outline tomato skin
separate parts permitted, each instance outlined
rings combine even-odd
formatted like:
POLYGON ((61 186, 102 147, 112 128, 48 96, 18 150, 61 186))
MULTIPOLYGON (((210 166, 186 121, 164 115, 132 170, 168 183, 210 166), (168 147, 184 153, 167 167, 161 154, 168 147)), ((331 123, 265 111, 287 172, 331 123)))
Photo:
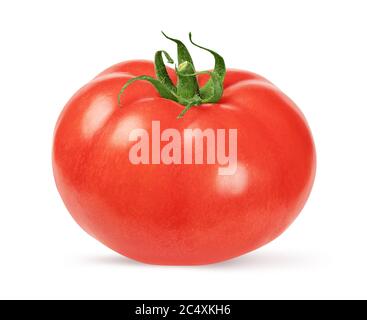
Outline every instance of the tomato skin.
MULTIPOLYGON (((272 84, 260 76, 245 71, 227 70, 224 94, 219 103, 192 108, 181 120, 175 119, 184 106, 162 98, 148 82, 137 82, 126 90, 123 97, 123 107, 118 106, 117 97, 121 88, 128 79, 143 74, 154 76, 154 63, 147 61, 129 61, 112 67, 103 72, 75 94, 65 107, 56 125, 53 149, 53 167, 56 184, 63 200, 70 213, 84 230, 107 246, 123 255, 145 263, 168 265, 195 265, 219 262, 241 255, 260 247, 279 236, 295 219, 303 207, 311 190, 316 170, 316 155, 311 133, 304 117, 294 103, 272 84), (238 170, 234 176, 217 176, 218 165, 134 165, 129 162, 129 151, 132 144, 126 140, 129 131, 136 128, 142 128, 150 132, 153 120, 160 120, 161 129, 174 128, 182 132, 186 128, 238 128, 238 170)), ((207 78, 200 75, 199 83, 203 84, 207 78)), ((169 69, 170 76, 176 81, 174 71, 169 69)))

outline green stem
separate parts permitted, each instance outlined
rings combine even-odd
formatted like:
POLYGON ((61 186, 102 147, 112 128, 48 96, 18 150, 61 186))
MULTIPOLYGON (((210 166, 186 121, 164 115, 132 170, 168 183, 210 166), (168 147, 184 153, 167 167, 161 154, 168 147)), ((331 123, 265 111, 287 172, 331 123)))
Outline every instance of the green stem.
POLYGON ((201 94, 201 103, 214 103, 220 100, 221 97, 223 92, 223 84, 221 79, 217 73, 209 71, 201 71, 203 72, 198 72, 191 74, 180 74, 182 77, 187 76, 195 76, 203 74, 207 74, 210 75, 211 86, 208 89, 208 94, 204 96, 204 95, 201 94))
POLYGON ((194 67, 191 62, 185 61, 179 65, 176 71, 178 78, 177 90, 177 94, 179 98, 179 102, 187 100, 199 95, 199 89, 195 72, 194 67))
MULTIPOLYGON (((179 40, 169 37, 163 32, 161 33, 168 39, 176 43, 177 45, 178 69, 182 68, 182 72, 186 72, 186 70, 186 69, 190 69, 187 72, 190 73, 195 73, 195 69, 193 61, 191 56, 188 50, 184 44, 179 40)), ((196 76, 186 77, 184 81, 181 80, 178 74, 179 79, 178 80, 178 85, 177 90, 182 92, 184 94, 183 99, 189 98, 199 94, 199 87, 196 76)))
POLYGON ((211 53, 215 60, 215 66, 213 71, 208 71, 196 72, 193 61, 189 52, 184 44, 179 40, 169 37, 162 32, 166 38, 176 43, 177 47, 178 65, 176 72, 178 80, 176 87, 168 73, 163 58, 164 56, 170 64, 175 63, 167 52, 162 50, 155 53, 155 66, 156 78, 144 75, 131 79, 123 86, 118 96, 118 102, 121 106, 121 97, 126 88, 136 81, 141 80, 150 82, 156 89, 162 98, 169 99, 184 105, 185 107, 177 118, 182 118, 192 107, 207 103, 215 103, 219 101, 223 94, 223 86, 226 70, 224 59, 218 54, 212 50, 201 46, 193 42, 191 32, 189 35, 190 42, 195 46, 207 51, 211 53), (203 88, 199 88, 197 77, 200 74, 209 74, 210 78, 203 88))

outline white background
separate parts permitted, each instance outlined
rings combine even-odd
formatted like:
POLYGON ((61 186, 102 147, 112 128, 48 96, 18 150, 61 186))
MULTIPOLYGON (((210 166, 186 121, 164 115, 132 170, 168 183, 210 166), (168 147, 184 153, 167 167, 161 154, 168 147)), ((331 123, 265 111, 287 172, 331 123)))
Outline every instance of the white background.
MULTIPOLYGON (((199 298, 204 299, 367 298, 367 169, 367 3, 362 1, 180 1, 18 1, 0 1, 0 284, 0 298, 109 298, 130 299, 199 298), (228 66, 250 70, 267 77, 296 101, 306 116, 313 131, 318 153, 318 172, 312 195, 298 220, 279 239, 251 254, 221 264, 199 267, 164 267, 143 265, 119 256, 89 237, 76 225, 63 205, 54 184, 51 165, 52 136, 55 122, 65 103, 76 90, 105 68, 120 61, 139 58, 152 59, 155 50, 166 48, 174 55, 174 46, 159 34, 164 29, 169 35, 184 39, 191 30, 197 42, 219 51, 226 59, 228 66)), ((206 53, 193 49, 193 55, 201 69, 209 68, 213 62, 206 53)))

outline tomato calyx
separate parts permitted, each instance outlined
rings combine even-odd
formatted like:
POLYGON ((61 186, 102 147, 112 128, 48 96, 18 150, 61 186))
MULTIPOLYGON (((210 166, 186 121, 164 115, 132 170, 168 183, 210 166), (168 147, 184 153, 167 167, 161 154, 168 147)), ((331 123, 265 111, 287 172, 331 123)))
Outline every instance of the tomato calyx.
POLYGON ((215 60, 215 65, 213 71, 208 71, 196 72, 193 60, 186 46, 179 40, 168 37, 163 31, 162 33, 166 38, 176 43, 177 47, 178 67, 176 64, 175 68, 178 80, 176 86, 172 81, 168 74, 163 58, 164 56, 169 64, 173 64, 175 62, 166 51, 161 50, 156 52, 154 61, 155 67, 156 78, 145 75, 138 76, 127 81, 120 91, 118 97, 118 103, 121 107, 121 97, 126 88, 137 81, 147 81, 153 85, 162 98, 172 100, 179 103, 185 107, 177 118, 183 118, 186 112, 195 106, 200 106, 201 104, 214 103, 219 101, 223 94, 223 85, 226 69, 224 60, 219 54, 212 50, 199 45, 193 42, 191 33, 189 33, 190 42, 195 46, 212 54, 215 60), (208 74, 210 77, 206 84, 200 88, 196 76, 200 74, 208 74))

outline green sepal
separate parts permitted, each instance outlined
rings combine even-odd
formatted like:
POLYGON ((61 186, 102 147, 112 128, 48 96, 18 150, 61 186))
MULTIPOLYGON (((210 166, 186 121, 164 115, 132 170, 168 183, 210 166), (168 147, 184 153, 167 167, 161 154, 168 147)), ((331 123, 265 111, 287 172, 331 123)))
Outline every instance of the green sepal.
POLYGON ((183 42, 177 39, 172 38, 168 36, 162 31, 162 34, 168 39, 176 43, 177 44, 177 48, 178 64, 179 65, 184 62, 186 61, 191 63, 194 67, 194 64, 191 56, 188 50, 184 44, 183 43, 183 42))
POLYGON ((200 94, 203 100, 207 100, 213 97, 213 92, 215 92, 214 97, 219 95, 218 89, 222 88, 218 100, 212 102, 217 102, 223 94, 223 84, 226 72, 226 68, 224 60, 219 54, 212 50, 199 45, 193 42, 192 38, 192 34, 190 31, 189 36, 190 42, 195 46, 199 48, 207 51, 211 53, 214 57, 215 61, 215 65, 214 69, 211 74, 211 78, 208 81, 204 87, 200 88, 200 94), (220 87, 218 84, 219 81, 222 85, 220 87))
POLYGON ((127 81, 125 85, 123 86, 118 95, 118 104, 121 105, 121 97, 126 88, 136 81, 142 80, 150 82, 155 88, 157 90, 161 97, 172 100, 178 102, 178 99, 175 93, 171 91, 163 84, 157 79, 154 78, 149 76, 143 75, 144 76, 139 76, 131 79, 127 81))
MULTIPOLYGON (((199 87, 196 76, 192 76, 190 77, 186 77, 183 82, 179 77, 178 84, 177 88, 178 96, 180 96, 180 91, 183 95, 182 98, 186 98, 190 96, 192 97, 199 94, 199 87)), ((193 68, 189 72, 194 74, 195 70, 193 61, 191 56, 188 50, 184 44, 180 40, 172 38, 168 36, 163 32, 161 33, 168 39, 176 43, 177 47, 178 65, 178 69, 179 67, 186 64, 193 68)))
POLYGON ((193 42, 191 33, 189 34, 190 42, 196 46, 211 53, 215 60, 215 66, 213 71, 196 72, 191 56, 185 45, 179 40, 171 38, 166 35, 162 32, 165 37, 177 44, 178 66, 176 69, 178 80, 177 86, 175 86, 167 71, 163 58, 165 57, 169 63, 175 63, 167 52, 162 50, 155 53, 155 67, 156 79, 150 76, 144 75, 136 77, 127 81, 118 94, 118 104, 121 105, 121 97, 126 88, 135 82, 141 80, 150 82, 155 88, 161 97, 177 102, 185 106, 177 118, 179 119, 183 117, 185 113, 193 107, 206 103, 215 103, 219 101, 223 94, 223 86, 226 70, 224 59, 214 51, 201 46, 193 42), (199 88, 197 77, 200 74, 209 74, 210 78, 203 88, 199 88))
POLYGON ((157 79, 171 91, 175 92, 176 93, 177 92, 177 88, 176 88, 168 74, 166 67, 163 60, 163 55, 165 56, 168 62, 168 63, 173 64, 174 62, 172 58, 170 56, 166 51, 160 50, 162 51, 157 51, 155 55, 155 70, 157 79))

